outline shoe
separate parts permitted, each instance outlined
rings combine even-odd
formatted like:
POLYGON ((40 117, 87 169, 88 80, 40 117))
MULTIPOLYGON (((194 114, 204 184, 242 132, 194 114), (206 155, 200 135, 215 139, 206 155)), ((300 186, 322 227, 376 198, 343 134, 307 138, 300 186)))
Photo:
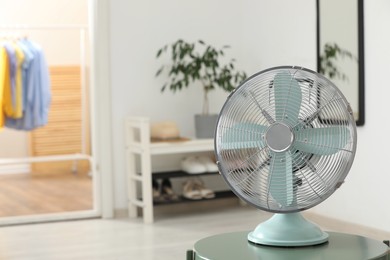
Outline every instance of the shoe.
POLYGON ((183 197, 190 200, 200 200, 203 198, 200 189, 197 188, 195 184, 192 180, 187 180, 189 181, 184 182, 183 187, 183 197))
POLYGON ((161 189, 161 193, 162 197, 163 197, 167 200, 172 200, 170 201, 178 200, 178 196, 175 193, 172 188, 172 185, 169 179, 164 179, 162 180, 161 189))
POLYGON ((199 190, 203 199, 210 199, 215 198, 215 193, 210 189, 206 188, 203 182, 203 181, 199 180, 194 180, 194 184, 195 188, 199 190))
POLYGON ((200 156, 199 158, 198 156, 198 161, 204 165, 206 169, 207 172, 218 172, 219 170, 216 164, 210 157, 204 156, 200 156))
POLYGON ((152 191, 153 201, 159 202, 163 201, 163 199, 161 195, 159 187, 159 183, 155 180, 153 178, 152 183, 152 191))
POLYGON ((206 199, 210 199, 215 198, 215 193, 211 190, 205 187, 204 183, 200 180, 189 180, 184 183, 183 188, 183 196, 188 199, 195 200, 206 199))
POLYGON ((202 163, 195 157, 191 157, 193 156, 184 158, 181 162, 181 166, 182 170, 190 174, 198 174, 207 172, 206 166, 202 163))

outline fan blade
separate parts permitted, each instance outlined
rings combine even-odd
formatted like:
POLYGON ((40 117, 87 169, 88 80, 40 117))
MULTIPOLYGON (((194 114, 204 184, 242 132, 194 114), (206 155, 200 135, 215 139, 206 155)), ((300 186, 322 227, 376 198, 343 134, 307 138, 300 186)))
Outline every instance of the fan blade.
POLYGON ((222 135, 221 144, 223 149, 235 149, 256 148, 260 148, 264 147, 263 135, 267 129, 267 126, 260 125, 251 123, 242 123, 235 125, 231 128, 228 128, 222 135))
POLYGON ((276 121, 282 121, 287 122, 292 125, 295 125, 298 121, 298 117, 301 105, 302 94, 300 86, 297 80, 292 77, 289 73, 285 72, 280 72, 275 76, 274 81, 275 107, 275 115, 276 121))
POLYGON ((293 180, 292 161, 290 153, 275 153, 272 158, 270 166, 270 192, 273 198, 279 203, 283 206, 288 206, 292 204, 293 200, 293 180))
POLYGON ((298 130, 295 133, 295 140, 294 145, 296 149, 304 152, 319 155, 330 155, 336 153, 344 148, 350 139, 350 132, 347 127, 339 126, 333 126, 335 127, 314 128, 310 128, 298 130))

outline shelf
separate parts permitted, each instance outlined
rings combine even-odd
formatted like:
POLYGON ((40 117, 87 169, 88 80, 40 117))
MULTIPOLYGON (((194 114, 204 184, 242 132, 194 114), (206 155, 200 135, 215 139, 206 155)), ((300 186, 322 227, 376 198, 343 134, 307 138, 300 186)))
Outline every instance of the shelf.
POLYGON ((208 199, 194 200, 189 199, 185 198, 182 196, 180 196, 178 200, 170 201, 155 201, 152 203, 156 206, 168 205, 173 204, 186 203, 195 202, 210 201, 220 199, 235 197, 236 196, 233 192, 229 190, 230 191, 219 191, 215 192, 215 198, 208 199))
POLYGON ((168 178, 193 177, 218 175, 218 172, 210 172, 198 174, 189 174, 181 170, 167 171, 152 172, 153 166, 153 156, 177 154, 178 155, 195 153, 214 152, 214 139, 195 139, 181 138, 180 140, 154 141, 150 140, 150 119, 143 117, 127 117, 125 123, 125 145, 126 165, 128 188, 128 208, 130 217, 138 217, 139 213, 138 208, 142 208, 142 214, 144 223, 153 223, 154 219, 154 205, 165 205, 175 203, 184 203, 211 200, 226 198, 234 196, 231 191, 226 191, 216 192, 216 198, 199 200, 190 200, 181 197, 178 201, 153 202, 152 180, 168 178), (143 198, 136 198, 139 196, 143 198))
POLYGON ((150 146, 150 151, 152 155, 164 154, 181 153, 194 152, 213 151, 214 149, 214 140, 212 139, 193 139, 195 140, 191 140, 180 142, 163 142, 151 143, 150 146))
POLYGON ((179 170, 178 171, 160 172, 152 173, 152 179, 162 179, 169 178, 188 177, 193 177, 202 176, 213 175, 217 175, 220 173, 218 172, 208 172, 197 174, 190 174, 186 172, 179 170))
MULTIPOLYGON (((168 142, 170 141, 162 142, 150 143, 149 147, 150 155, 178 154, 182 153, 205 152, 209 152, 214 151, 214 139, 195 139, 191 140, 177 142, 168 142)), ((127 145, 127 149, 132 152, 137 154, 141 154, 145 152, 143 145, 139 142, 132 142, 127 145)))

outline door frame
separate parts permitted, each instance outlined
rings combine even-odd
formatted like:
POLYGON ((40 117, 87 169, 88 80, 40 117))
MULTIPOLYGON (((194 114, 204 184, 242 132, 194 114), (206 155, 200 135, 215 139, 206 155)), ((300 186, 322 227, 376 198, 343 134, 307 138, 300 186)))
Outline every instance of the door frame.
POLYGON ((114 218, 114 206, 112 153, 111 104, 111 95, 109 43, 110 39, 109 28, 110 24, 109 19, 109 0, 89 0, 90 21, 89 21, 91 37, 92 67, 91 80, 93 93, 91 93, 93 98, 92 107, 94 112, 92 120, 93 124, 92 129, 92 133, 93 153, 96 159, 96 170, 98 177, 98 191, 95 193, 97 201, 100 202, 101 216, 104 218, 114 218))
POLYGON ((90 78, 91 86, 90 90, 91 130, 91 140, 92 150, 91 167, 94 167, 93 171, 93 209, 82 211, 41 214, 21 216, 5 217, 0 218, 0 226, 9 225, 48 222, 55 221, 80 219, 101 217, 104 218, 114 218, 114 212, 112 149, 111 108, 111 98, 109 44, 109 0, 88 0, 89 22, 88 20, 91 54, 91 69, 90 78))

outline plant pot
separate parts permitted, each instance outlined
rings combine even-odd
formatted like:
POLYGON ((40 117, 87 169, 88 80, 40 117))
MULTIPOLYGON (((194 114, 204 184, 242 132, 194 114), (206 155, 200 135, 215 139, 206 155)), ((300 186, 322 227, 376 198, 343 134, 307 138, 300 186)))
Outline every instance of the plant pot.
POLYGON ((209 115, 197 114, 199 115, 195 115, 195 130, 196 138, 203 139, 214 138, 214 134, 218 116, 217 114, 209 115))

